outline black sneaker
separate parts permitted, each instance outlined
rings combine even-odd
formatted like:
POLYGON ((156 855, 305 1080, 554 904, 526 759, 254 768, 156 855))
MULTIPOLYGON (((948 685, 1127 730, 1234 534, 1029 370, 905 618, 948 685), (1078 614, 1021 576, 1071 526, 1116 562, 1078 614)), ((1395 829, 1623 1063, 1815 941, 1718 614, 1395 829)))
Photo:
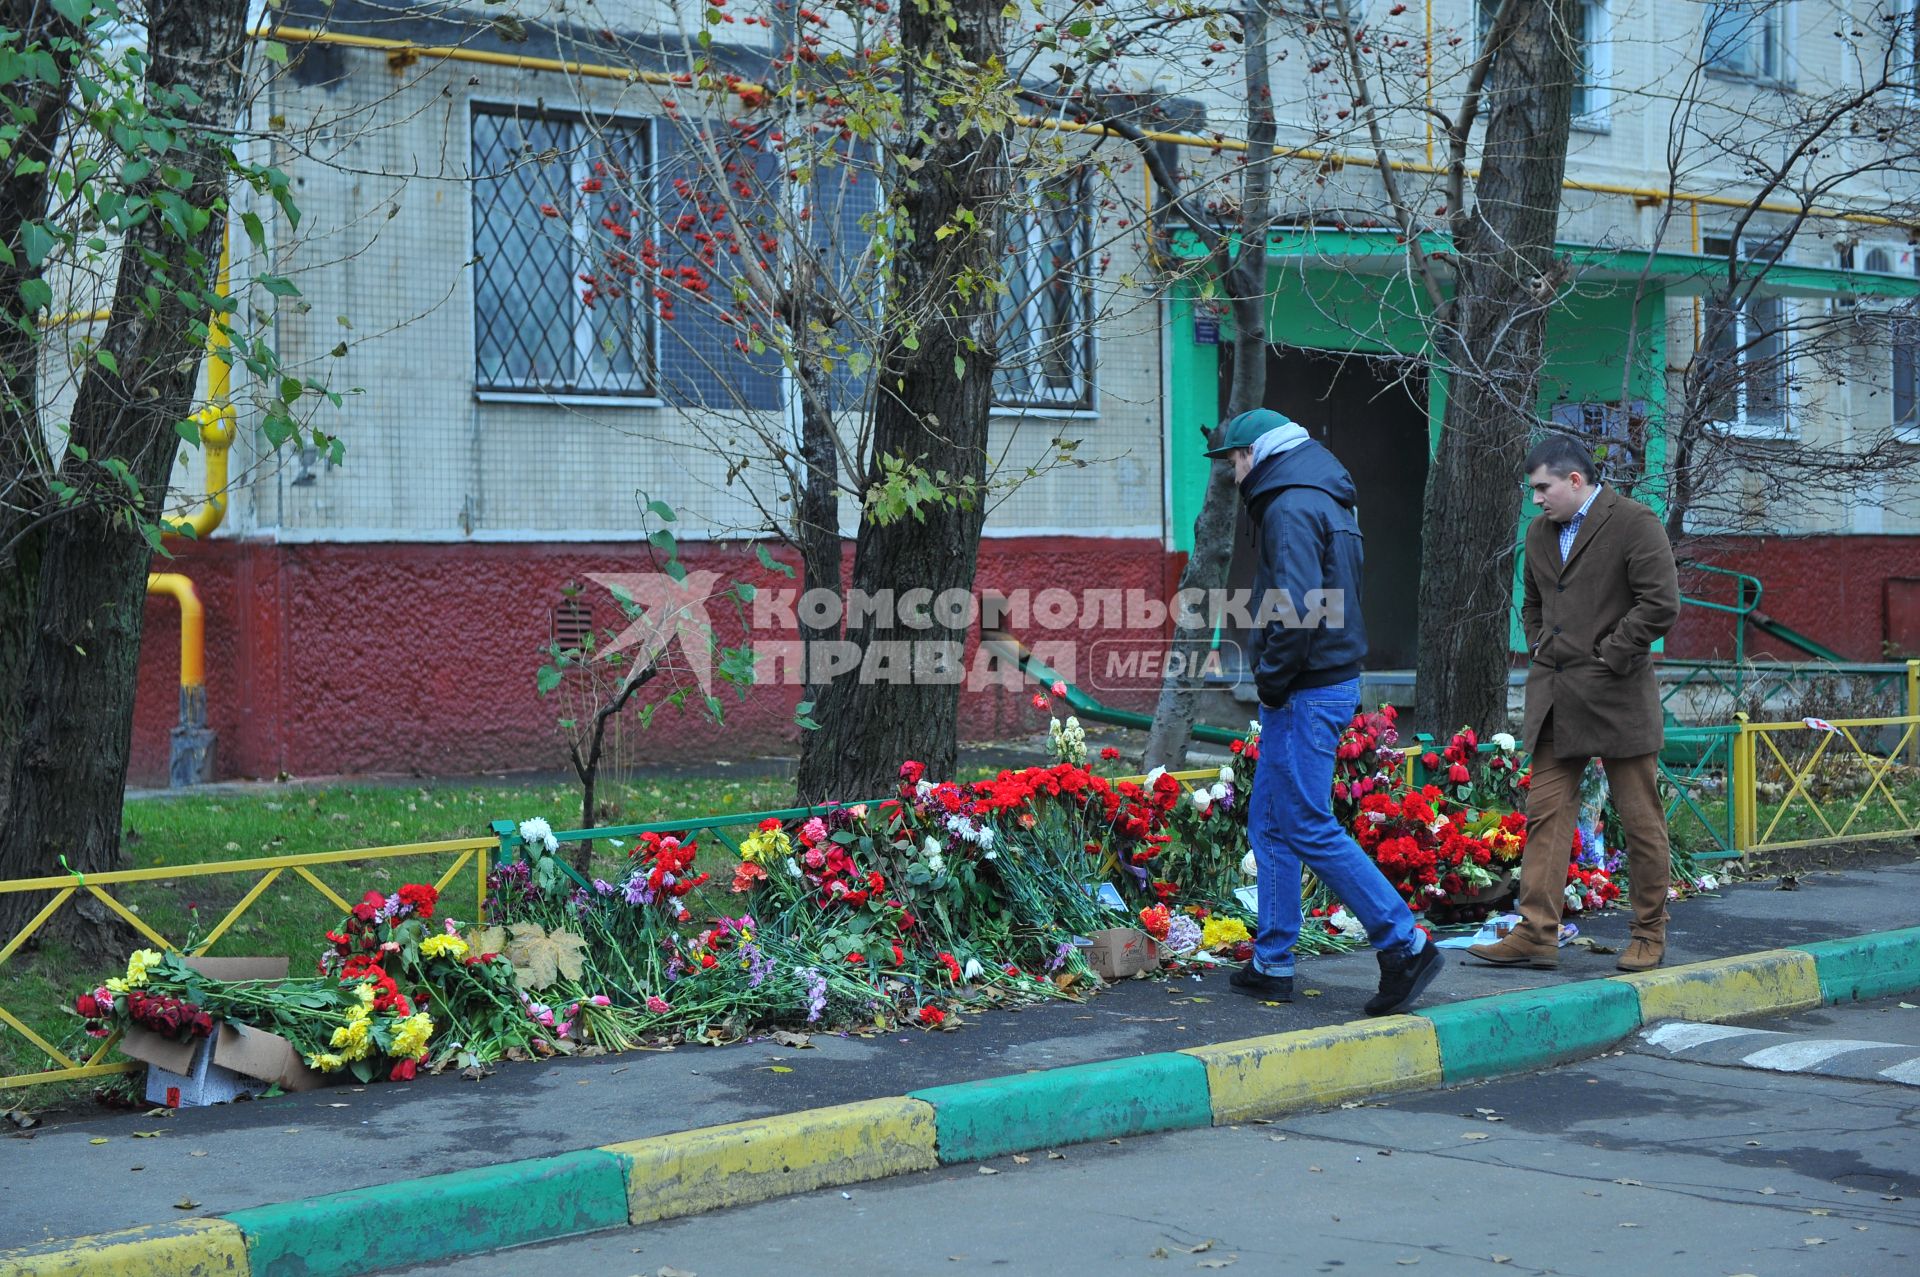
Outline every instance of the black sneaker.
POLYGON ((1381 973, 1378 992, 1365 1004, 1365 1013, 1370 1016, 1382 1016, 1400 1013, 1410 1008, 1444 966, 1445 960, 1440 950, 1429 941, 1417 954, 1410 956, 1382 951, 1376 954, 1381 973))
POLYGON ((1268 1001, 1281 1002, 1292 1002, 1293 978, 1289 976, 1275 976, 1260 972, 1249 962, 1233 972, 1229 982, 1234 991, 1268 1001))

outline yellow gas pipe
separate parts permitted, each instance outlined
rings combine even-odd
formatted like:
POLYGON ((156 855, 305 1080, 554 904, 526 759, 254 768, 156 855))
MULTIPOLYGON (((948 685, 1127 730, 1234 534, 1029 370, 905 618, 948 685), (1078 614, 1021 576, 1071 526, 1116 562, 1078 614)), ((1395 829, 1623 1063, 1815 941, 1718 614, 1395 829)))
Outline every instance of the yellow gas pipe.
MULTIPOLYGON (((172 731, 169 772, 172 787, 185 787, 211 778, 212 732, 206 728, 204 610, 191 579, 180 573, 149 573, 146 593, 174 598, 180 608, 180 722, 172 731)), ((196 540, 205 540, 222 522, 227 508, 228 454, 236 433, 236 413, 230 401, 232 364, 225 354, 231 342, 222 314, 210 316, 208 346, 208 406, 195 415, 203 447, 206 497, 202 505, 182 521, 196 540)), ((226 297, 229 291, 229 250, 224 241, 215 282, 216 295, 226 297)))

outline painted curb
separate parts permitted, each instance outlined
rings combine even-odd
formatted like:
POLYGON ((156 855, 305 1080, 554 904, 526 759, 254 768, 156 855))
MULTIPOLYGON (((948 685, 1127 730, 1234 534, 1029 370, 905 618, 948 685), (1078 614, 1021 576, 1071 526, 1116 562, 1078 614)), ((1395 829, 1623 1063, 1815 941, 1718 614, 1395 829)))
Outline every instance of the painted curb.
POLYGON ((242 1231, 232 1223, 217 1219, 187 1219, 77 1239, 63 1239, 0 1253, 0 1277, 213 1277, 217 1274, 248 1274, 249 1268, 242 1231))
POLYGON ((524 1160, 234 1212, 225 1218, 245 1235, 249 1277, 330 1277, 400 1267, 628 1224, 627 1167, 620 1157, 594 1149, 544 1158, 524 1160))
POLYGON ((603 1146, 602 1151, 627 1160, 628 1222, 635 1225, 824 1188, 937 1167, 935 1112, 929 1104, 915 1099, 889 1098, 840 1105, 603 1146))
POLYGON ((1783 1014, 1821 1006, 1821 990, 1813 955, 1797 950, 1777 950, 1611 978, 1611 982, 1630 986, 1638 995, 1641 1020, 1646 1023, 1670 1019, 1706 1022, 1719 1022, 1759 1015, 1783 1014))
POLYGON ((1564 1063, 1610 1046, 1642 1026, 1640 1000, 1635 990, 1613 979, 1600 979, 1578 983, 1541 987, 1425 1009, 1414 1013, 1433 1022, 1438 1039, 1444 1085, 1564 1063))
POLYGON ((940 1164, 978 1160, 1039 1147, 1212 1125, 1213 1113, 1208 1094, 1208 1070, 1200 1059, 1176 1053, 1160 1053, 924 1089, 909 1094, 934 1106, 938 1153, 940 1164))
POLYGON ((1259 1037, 1182 1051, 1205 1062, 1211 1107, 1215 1125, 1332 1105, 1354 1097, 1430 1087, 1443 1080, 1437 1028, 1429 1019, 1408 1015, 1259 1037))
POLYGON ((1817 968, 1822 999, 1829 1004, 1865 1000, 1904 993, 1920 987, 1920 927, 1793 946, 1813 956, 1817 968))

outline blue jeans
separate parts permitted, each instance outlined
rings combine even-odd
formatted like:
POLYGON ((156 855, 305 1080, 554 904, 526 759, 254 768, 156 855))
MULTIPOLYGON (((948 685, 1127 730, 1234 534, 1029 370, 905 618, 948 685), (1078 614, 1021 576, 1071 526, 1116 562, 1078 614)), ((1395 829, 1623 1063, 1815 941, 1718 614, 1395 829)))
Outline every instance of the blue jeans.
POLYGON ((1363 924, 1374 949, 1413 953, 1425 942, 1404 899, 1334 817, 1331 805, 1336 746, 1359 705, 1357 679, 1294 692, 1282 708, 1261 707, 1260 749, 1250 802, 1249 833, 1258 872, 1258 930, 1254 940, 1254 969, 1269 975, 1292 975, 1294 950, 1303 921, 1301 901, 1302 866, 1312 870, 1363 924))

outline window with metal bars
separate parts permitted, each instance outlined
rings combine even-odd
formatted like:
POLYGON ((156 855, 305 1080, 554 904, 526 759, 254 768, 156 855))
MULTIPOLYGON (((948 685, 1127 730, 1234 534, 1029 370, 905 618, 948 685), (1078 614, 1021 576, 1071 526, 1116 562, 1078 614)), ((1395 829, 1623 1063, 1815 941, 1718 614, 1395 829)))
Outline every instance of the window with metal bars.
POLYGON ((1087 410, 1093 408, 1093 295, 1088 274, 1091 234, 1084 181, 1073 178, 1031 185, 1025 206, 1009 213, 1009 257, 1005 264, 1007 291, 1001 302, 1001 329, 995 399, 997 407, 1087 410))
POLYGON ((641 273, 642 246, 651 238, 646 212, 654 204, 641 187, 651 179, 648 123, 630 119, 593 119, 576 113, 475 104, 472 116, 475 384, 481 395, 657 398, 657 319, 650 289, 641 273))

